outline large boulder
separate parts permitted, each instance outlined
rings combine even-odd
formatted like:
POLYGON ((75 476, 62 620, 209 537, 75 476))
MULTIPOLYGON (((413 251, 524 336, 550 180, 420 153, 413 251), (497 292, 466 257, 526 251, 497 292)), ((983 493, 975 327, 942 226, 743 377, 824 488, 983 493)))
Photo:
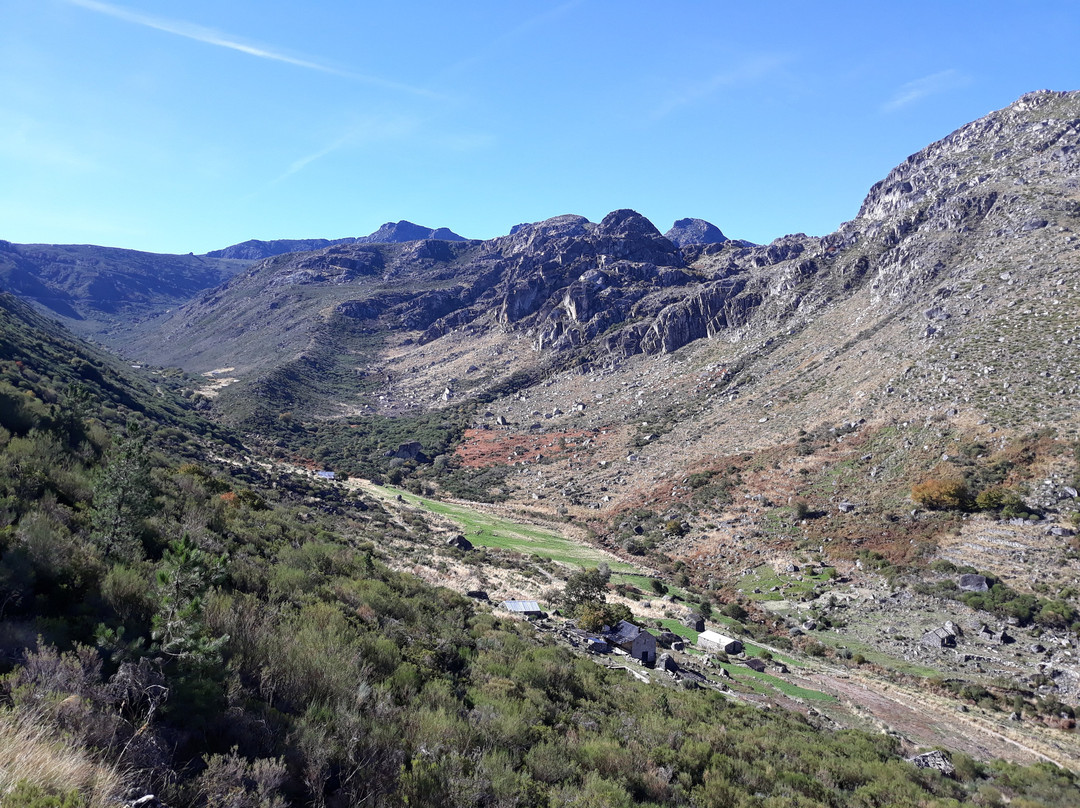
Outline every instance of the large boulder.
POLYGON ((972 592, 983 592, 988 591, 989 587, 986 577, 978 574, 964 574, 960 576, 958 585, 961 590, 972 592))

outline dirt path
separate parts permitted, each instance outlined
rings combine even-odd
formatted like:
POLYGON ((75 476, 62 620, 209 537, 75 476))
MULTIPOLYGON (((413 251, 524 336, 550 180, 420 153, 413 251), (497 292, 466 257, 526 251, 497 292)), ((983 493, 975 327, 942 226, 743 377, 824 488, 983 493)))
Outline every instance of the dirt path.
POLYGON ((1074 771, 1080 768, 1080 740, 1075 733, 1057 731, 1042 727, 1035 728, 1022 722, 1013 724, 974 707, 968 712, 960 712, 958 703, 927 691, 856 674, 819 671, 805 675, 806 686, 837 696, 846 708, 898 733, 917 746, 940 746, 968 754, 978 759, 1001 758, 1021 763, 1047 761, 1074 771))

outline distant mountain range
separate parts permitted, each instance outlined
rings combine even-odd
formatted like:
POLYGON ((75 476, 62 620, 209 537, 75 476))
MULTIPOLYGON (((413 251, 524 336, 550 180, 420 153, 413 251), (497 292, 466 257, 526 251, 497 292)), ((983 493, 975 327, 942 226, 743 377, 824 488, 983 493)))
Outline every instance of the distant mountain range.
POLYGON ((465 239, 447 228, 428 228, 403 220, 396 223, 386 223, 369 235, 329 240, 325 239, 283 239, 267 241, 251 240, 207 253, 207 257, 249 260, 257 260, 281 254, 314 250, 341 244, 399 243, 418 240, 429 239, 452 241, 465 241, 465 239))
MULTIPOLYGON (((283 239, 267 241, 251 240, 200 255, 169 255, 87 245, 20 245, 0 240, 0 288, 11 291, 56 316, 77 334, 98 339, 115 348, 128 347, 127 332, 146 328, 147 323, 191 299, 195 294, 222 284, 249 263, 284 254, 306 253, 344 245, 400 244, 418 241, 465 242, 469 241, 445 227, 430 228, 404 221, 388 222, 367 236, 332 239, 283 239)), ((718 228, 700 219, 681 219, 667 234, 679 247, 719 243, 726 240, 718 228)))

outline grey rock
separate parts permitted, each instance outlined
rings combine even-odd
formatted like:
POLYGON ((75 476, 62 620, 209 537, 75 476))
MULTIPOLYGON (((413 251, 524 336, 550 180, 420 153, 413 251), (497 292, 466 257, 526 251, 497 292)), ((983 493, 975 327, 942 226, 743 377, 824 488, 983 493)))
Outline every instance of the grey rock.
POLYGON ((959 579, 958 585, 961 590, 973 592, 981 592, 988 591, 989 587, 987 580, 984 576, 976 574, 962 574, 959 579))
POLYGON ((446 546, 453 547, 465 551, 469 551, 473 549, 473 544, 461 534, 450 537, 446 541, 446 546))
POLYGON ((691 612, 691 613, 682 618, 680 624, 684 626, 700 632, 705 630, 705 621, 702 615, 697 612, 691 612))
POLYGON ((907 759, 907 762, 914 764, 918 768, 930 768, 935 769, 941 772, 945 775, 951 777, 955 774, 955 768, 950 758, 947 753, 940 750, 936 750, 925 753, 907 759))
POLYGON ((663 235, 679 248, 694 245, 702 245, 722 243, 728 241, 727 237, 714 225, 702 219, 684 218, 676 221, 671 229, 663 235))

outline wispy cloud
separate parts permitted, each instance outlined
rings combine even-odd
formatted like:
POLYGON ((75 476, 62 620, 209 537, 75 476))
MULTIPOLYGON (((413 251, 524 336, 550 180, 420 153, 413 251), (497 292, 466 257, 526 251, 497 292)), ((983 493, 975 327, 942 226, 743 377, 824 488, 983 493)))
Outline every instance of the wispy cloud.
POLYGON ((891 99, 881 106, 882 112, 893 112, 918 101, 926 97, 965 86, 970 83, 970 78, 954 69, 949 69, 908 82, 901 86, 894 94, 891 99))
POLYGON ((419 126, 419 121, 412 118, 369 118, 351 127, 348 131, 325 146, 301 157, 292 162, 283 173, 273 180, 271 184, 277 184, 301 171, 311 164, 347 147, 355 147, 383 141, 398 141, 415 133, 419 126))
POLYGON ((705 81, 693 84, 670 96, 652 111, 651 118, 658 121, 679 109, 699 102, 726 88, 740 86, 756 82, 776 71, 791 59, 787 56, 772 54, 760 54, 747 59, 730 69, 716 74, 705 81))
POLYGON ((256 57, 329 74, 384 89, 420 96, 435 97, 435 93, 425 89, 375 76, 345 70, 305 58, 300 58, 266 46, 252 43, 210 28, 187 22, 159 17, 96 0, 65 0, 70 4, 124 21, 207 44, 225 48, 256 57))

